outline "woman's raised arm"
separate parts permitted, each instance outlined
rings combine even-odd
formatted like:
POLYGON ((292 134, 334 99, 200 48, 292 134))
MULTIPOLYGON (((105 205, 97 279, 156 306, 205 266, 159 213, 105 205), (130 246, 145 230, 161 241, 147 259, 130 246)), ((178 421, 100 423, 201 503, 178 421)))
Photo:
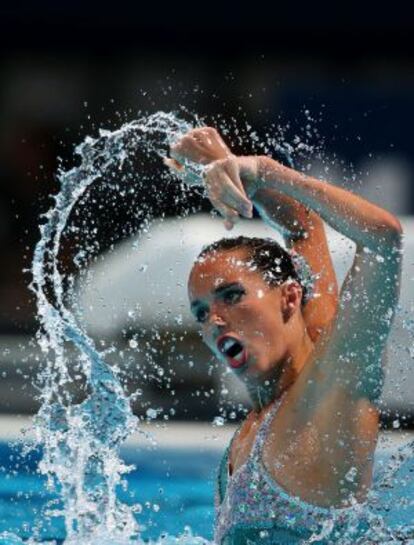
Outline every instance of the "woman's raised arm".
POLYGON ((286 167, 266 156, 257 157, 257 189, 263 187, 274 188, 296 199, 316 212, 329 224, 336 230, 351 239, 359 246, 368 248, 375 252, 381 252, 389 244, 393 244, 400 239, 402 231, 400 222, 393 214, 378 206, 349 191, 305 175, 290 168, 286 167))
MULTIPOLYGON (((274 189, 262 188, 254 193, 253 203, 264 221, 279 230, 281 226, 284 238, 287 247, 304 256, 315 277, 314 290, 316 296, 307 303, 303 311, 304 318, 310 338, 315 342, 328 330, 336 313, 338 302, 338 291, 336 277, 329 251, 323 222, 317 214, 296 200, 274 189)), ((234 157, 215 128, 203 127, 192 130, 171 148, 171 159, 165 159, 166 165, 181 172, 185 176, 185 161, 207 165, 217 160, 234 157)), ((225 218, 225 226, 230 230, 238 218, 239 213, 249 216, 244 210, 237 211, 230 206, 219 205, 218 208, 225 218)), ((249 203, 242 180, 231 180, 236 183, 233 189, 244 206, 249 203)), ((195 183, 190 178, 189 183, 195 183)))
POLYGON ((313 290, 314 296, 306 304, 302 311, 307 330, 311 338, 315 342, 329 330, 338 307, 338 285, 328 245, 324 224, 319 215, 296 200, 274 189, 264 189, 256 191, 252 199, 255 207, 259 212, 262 219, 271 226, 279 230, 282 226, 282 232, 286 246, 304 257, 314 276, 313 290))
POLYGON ((231 181, 235 177, 243 180, 247 195, 254 201, 256 192, 264 189, 274 189, 287 196, 295 199, 316 213, 336 230, 356 242, 356 252, 352 266, 342 287, 339 302, 339 307, 331 333, 326 340, 323 363, 319 360, 318 368, 326 378, 324 385, 313 390, 315 401, 322 395, 321 388, 342 387, 352 396, 376 399, 381 389, 382 379, 381 360, 399 296, 401 264, 402 229, 398 219, 389 212, 351 192, 308 176, 282 165, 266 156, 232 157, 214 162, 208 166, 205 178, 205 185, 213 202, 220 202, 242 212, 245 206, 233 190, 231 181), (333 362, 347 362, 339 365, 333 362))

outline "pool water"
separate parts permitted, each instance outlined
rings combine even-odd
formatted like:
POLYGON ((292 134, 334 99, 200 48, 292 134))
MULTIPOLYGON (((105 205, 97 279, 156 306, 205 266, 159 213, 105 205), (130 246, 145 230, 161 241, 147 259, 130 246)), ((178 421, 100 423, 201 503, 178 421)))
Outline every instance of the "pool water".
MULTIPOLYGON (((118 489, 120 499, 130 504, 141 504, 142 510, 137 516, 139 522, 144 528, 141 535, 143 539, 156 539, 164 533, 179 535, 189 526, 195 534, 212 540, 213 516, 214 481, 220 454, 219 450, 191 450, 145 449, 138 452, 129 447, 122 454, 126 462, 137 467, 128 476, 128 490, 118 489)), ((61 543, 64 538, 64 527, 62 517, 47 517, 47 510, 62 508, 61 503, 56 495, 48 491, 46 479, 37 473, 36 469, 40 456, 39 451, 23 455, 21 447, 0 443, 0 533, 7 531, 17 535, 23 539, 27 539, 36 535, 38 540, 46 541, 54 539, 61 543)))
MULTIPOLYGON (((123 449, 121 454, 126 463, 135 465, 135 469, 127 475, 128 486, 117 488, 119 499, 130 505, 138 505, 137 519, 141 527, 141 539, 146 540, 157 540, 164 535, 179 536, 189 527, 194 535, 211 541, 213 532, 215 478, 222 450, 200 447, 173 449, 138 445, 123 449)), ((50 511, 62 510, 62 503, 57 494, 48 490, 46 479, 37 472, 37 465, 41 457, 40 450, 27 453, 21 443, 12 444, 0 443, 0 534, 8 532, 24 540, 34 538, 36 542, 55 540, 58 544, 63 542, 65 533, 62 516, 50 516, 50 511)), ((414 465, 411 458, 392 477, 390 486, 379 486, 381 518, 389 528, 413 528, 414 498, 414 465)), ((391 454, 398 452, 403 453, 402 444, 413 445, 408 435, 403 442, 393 434, 382 435, 376 454, 374 474, 378 477, 388 466, 391 454)), ((410 539, 383 542, 394 543, 414 544, 411 530, 410 539)), ((0 539, 0 545, 11 545, 17 542, 4 537, 0 539)))

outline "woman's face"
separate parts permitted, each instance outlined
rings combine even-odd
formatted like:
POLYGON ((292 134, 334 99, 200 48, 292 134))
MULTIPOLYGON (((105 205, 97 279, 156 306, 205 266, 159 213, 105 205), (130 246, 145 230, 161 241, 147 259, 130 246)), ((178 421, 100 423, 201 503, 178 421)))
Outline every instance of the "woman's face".
POLYGON ((213 252, 196 262, 189 277, 188 290, 192 314, 201 326, 203 341, 221 361, 236 370, 238 374, 254 376, 272 373, 285 358, 288 350, 288 328, 284 308, 286 302, 283 286, 271 287, 264 280, 261 273, 256 271, 249 263, 247 251, 243 248, 234 250, 213 252))

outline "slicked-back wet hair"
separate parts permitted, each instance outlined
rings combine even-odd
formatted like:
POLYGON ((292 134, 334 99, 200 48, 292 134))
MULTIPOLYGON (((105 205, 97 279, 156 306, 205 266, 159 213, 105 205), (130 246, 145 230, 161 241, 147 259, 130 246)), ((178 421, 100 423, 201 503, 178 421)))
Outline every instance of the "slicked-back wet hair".
POLYGON ((306 288, 302 283, 298 275, 290 255, 279 243, 272 239, 268 238, 248 237, 241 236, 234 238, 223 238, 204 247, 196 259, 201 259, 214 252, 222 252, 241 249, 246 250, 248 263, 254 268, 261 272, 264 279, 270 286, 278 286, 290 279, 298 282, 302 288, 302 305, 306 304, 306 288))

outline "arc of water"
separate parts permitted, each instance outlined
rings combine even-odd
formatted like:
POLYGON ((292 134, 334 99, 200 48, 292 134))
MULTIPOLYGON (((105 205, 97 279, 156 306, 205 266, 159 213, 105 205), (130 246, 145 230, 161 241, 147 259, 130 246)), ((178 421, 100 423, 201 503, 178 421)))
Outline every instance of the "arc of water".
POLYGON ((129 402, 117 377, 98 352, 93 342, 77 323, 64 301, 63 277, 59 269, 58 258, 62 235, 73 208, 91 184, 102 178, 109 169, 115 167, 121 168, 128 155, 144 145, 146 150, 162 155, 164 148, 190 129, 190 125, 171 114, 160 112, 124 125, 116 131, 101 131, 99 137, 95 139, 89 137, 75 149, 81 160, 81 165, 58 175, 61 186, 53 207, 44 215, 46 221, 40 228, 41 237, 34 251, 31 288, 36 296, 39 324, 38 341, 46 358, 46 364, 40 375, 42 404, 36 422, 37 436, 44 449, 40 470, 60 485, 68 542, 74 538, 101 534, 129 537, 138 533, 139 529, 131 510, 116 499, 116 488, 127 468, 119 457, 120 445, 136 426, 129 402), (73 343, 79 351, 91 393, 80 405, 73 405, 65 387, 69 379, 69 364, 65 348, 67 342, 73 343))

